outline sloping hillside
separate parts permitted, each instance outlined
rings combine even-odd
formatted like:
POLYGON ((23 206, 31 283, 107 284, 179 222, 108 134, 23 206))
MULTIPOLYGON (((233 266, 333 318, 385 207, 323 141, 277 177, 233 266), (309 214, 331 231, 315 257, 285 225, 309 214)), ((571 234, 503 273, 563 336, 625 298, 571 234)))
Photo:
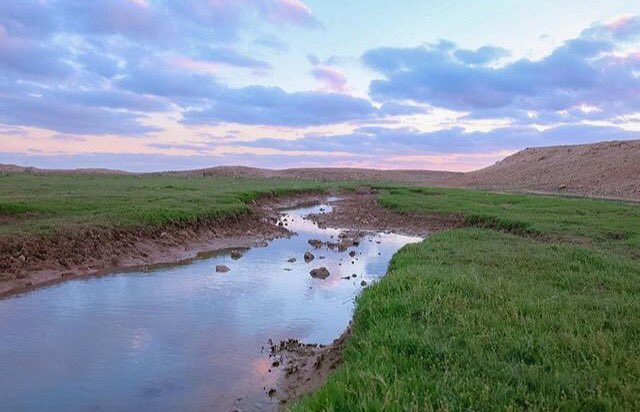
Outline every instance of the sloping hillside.
POLYGON ((640 140, 632 141, 615 141, 581 145, 529 148, 510 156, 490 167, 458 176, 446 183, 453 186, 482 188, 502 190, 520 190, 573 193, 577 194, 640 199, 640 140))
POLYGON ((21 173, 25 171, 25 168, 23 167, 11 164, 0 164, 0 173, 21 173))

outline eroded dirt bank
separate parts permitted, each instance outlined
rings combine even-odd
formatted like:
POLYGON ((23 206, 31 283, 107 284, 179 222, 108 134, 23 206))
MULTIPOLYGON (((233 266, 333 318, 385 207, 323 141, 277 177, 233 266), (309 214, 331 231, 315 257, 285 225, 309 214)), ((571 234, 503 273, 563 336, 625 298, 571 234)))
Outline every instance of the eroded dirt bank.
POLYGON ((253 205, 250 213, 240 216, 211 221, 204 220, 145 229, 105 228, 85 229, 70 233, 60 233, 47 237, 12 238, 0 239, 0 297, 6 296, 66 280, 87 276, 94 276, 152 265, 175 263, 194 258, 202 253, 225 249, 252 247, 271 239, 290 235, 289 231, 274 224, 278 209, 319 202, 324 197, 319 195, 306 195, 281 198, 265 198, 253 205))
POLYGON ((369 192, 346 196, 332 203, 333 209, 332 213, 315 214, 308 217, 322 227, 332 227, 355 230, 391 232, 425 237, 432 233, 449 228, 461 226, 464 222, 464 218, 460 216, 431 215, 414 213, 399 213, 383 207, 378 204, 375 193, 369 192))
POLYGON ((319 389, 326 380, 342 363, 342 353, 344 346, 351 334, 351 325, 343 334, 329 345, 320 345, 309 343, 305 343, 292 339, 270 344, 270 358, 273 367, 281 367, 277 388, 270 389, 270 394, 278 399, 281 405, 286 405, 304 395, 319 389))

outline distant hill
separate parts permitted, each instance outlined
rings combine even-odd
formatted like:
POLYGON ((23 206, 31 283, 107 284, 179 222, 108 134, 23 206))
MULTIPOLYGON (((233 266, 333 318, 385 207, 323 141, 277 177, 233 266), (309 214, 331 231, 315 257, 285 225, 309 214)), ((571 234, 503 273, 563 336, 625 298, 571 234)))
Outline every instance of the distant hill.
POLYGON ((20 173, 24 172, 25 168, 23 167, 11 164, 0 164, 0 173, 20 173))
POLYGON ((534 148, 528 148, 516 153, 489 167, 457 176, 446 183, 447 185, 512 191, 517 190, 570 193, 585 195, 640 199, 640 139, 631 141, 614 141, 591 144, 534 148))
MULTIPOLYGON (((277 170, 238 166, 223 166, 187 171, 171 171, 153 174, 188 176, 205 176, 334 180, 391 181, 405 183, 413 183, 427 186, 460 187, 510 191, 533 191, 635 199, 640 200, 640 140, 628 141, 616 141, 579 145, 528 148, 512 155, 484 169, 466 173, 420 170, 385 170, 354 168, 296 168, 277 170)), ((14 165, 0 165, 0 173, 22 173, 26 171, 38 173, 128 174, 124 171, 103 169, 54 170, 27 168, 14 165)))
POLYGON ((296 168, 279 170, 255 168, 240 166, 222 166, 182 172, 168 172, 172 174, 228 177, 281 178, 299 179, 334 180, 393 181, 400 182, 434 184, 441 184, 453 178, 461 176, 463 173, 440 171, 416 170, 386 170, 355 168, 296 168))
POLYGON ((120 170, 101 168, 90 168, 68 169, 43 169, 31 167, 26 167, 9 164, 0 164, 0 173, 27 173, 50 174, 91 174, 114 175, 121 175, 132 174, 132 173, 120 170))

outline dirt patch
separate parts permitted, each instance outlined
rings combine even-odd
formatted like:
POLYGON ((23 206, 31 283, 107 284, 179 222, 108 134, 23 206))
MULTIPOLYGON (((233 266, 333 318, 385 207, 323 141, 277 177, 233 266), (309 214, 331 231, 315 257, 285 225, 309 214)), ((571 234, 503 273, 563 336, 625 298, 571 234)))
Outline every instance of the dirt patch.
POLYGON ((392 232, 402 234, 418 236, 427 236, 432 233, 449 228, 462 226, 464 222, 463 216, 453 215, 448 216, 438 215, 430 215, 414 213, 399 213, 383 207, 378 204, 375 193, 363 193, 343 198, 334 202, 332 212, 309 215, 308 219, 315 222, 321 227, 337 227, 358 230, 392 232))
POLYGON ((47 237, 30 237, 24 238, 12 237, 0 239, 0 297, 22 292, 38 287, 80 277, 100 275, 160 264, 176 263, 192 259, 203 253, 223 249, 242 248, 264 245, 265 241, 292 234, 285 228, 276 226, 278 209, 282 207, 293 207, 311 202, 318 202, 320 197, 315 195, 279 199, 267 198, 254 203, 251 212, 246 215, 215 220, 205 220, 167 225, 160 228, 83 228, 73 232, 58 233, 47 237))
POLYGON ((343 334, 330 345, 307 344, 291 339, 277 343, 271 343, 270 358, 273 368, 281 369, 281 375, 277 382, 277 387, 269 390, 270 395, 278 398, 281 404, 286 404, 320 388, 326 380, 339 366, 342 362, 342 352, 345 344, 351 333, 351 326, 343 334))

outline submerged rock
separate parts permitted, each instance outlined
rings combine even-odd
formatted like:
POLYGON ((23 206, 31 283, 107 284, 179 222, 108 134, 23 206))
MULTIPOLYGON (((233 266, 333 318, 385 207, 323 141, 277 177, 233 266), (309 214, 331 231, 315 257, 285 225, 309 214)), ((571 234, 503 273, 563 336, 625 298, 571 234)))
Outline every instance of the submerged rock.
POLYGON ((287 262, 292 263, 296 262, 297 259, 294 257, 292 257, 288 259, 287 262))
POLYGON ((355 251, 351 251, 349 254, 350 257, 354 257, 356 254, 356 252, 355 251))
POLYGON ((224 265, 216 265, 216 272, 221 273, 225 273, 231 270, 230 269, 228 266, 224 265))
POLYGON ((364 280, 363 279, 360 283, 360 285, 364 287, 365 286, 367 285, 367 282, 364 280))
POLYGON ((325 279, 329 277, 330 273, 326 267, 319 267, 321 268, 317 268, 310 271, 310 275, 314 278, 321 279, 325 279))
POLYGON ((311 239, 307 241, 312 247, 317 248, 321 248, 324 243, 321 240, 317 239, 311 239))
POLYGON ((235 260, 237 260, 241 258, 242 256, 242 252, 235 250, 231 252, 231 258, 235 260))
POLYGON ((312 253, 307 251, 306 253, 305 251, 304 258, 305 262, 307 262, 307 263, 313 260, 315 257, 312 253))

